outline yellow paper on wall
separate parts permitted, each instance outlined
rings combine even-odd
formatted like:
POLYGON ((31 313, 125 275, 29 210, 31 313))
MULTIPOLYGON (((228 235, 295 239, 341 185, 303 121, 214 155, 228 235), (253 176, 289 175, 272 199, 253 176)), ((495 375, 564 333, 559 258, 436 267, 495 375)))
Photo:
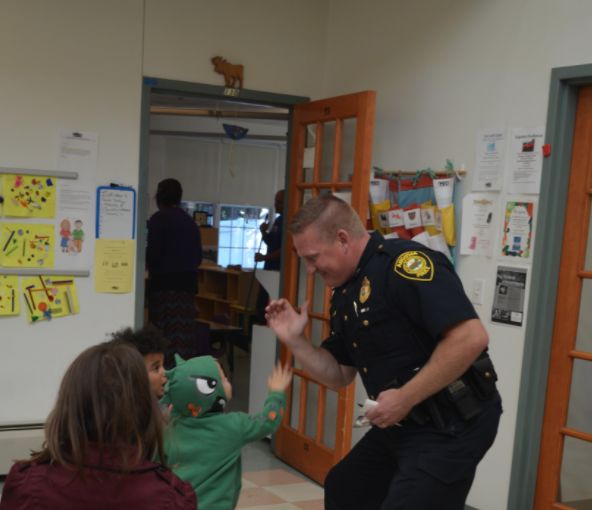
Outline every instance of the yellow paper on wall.
POLYGON ((0 316, 16 316, 20 314, 20 303, 19 294, 18 277, 14 275, 0 275, 0 316))
POLYGON ((49 320, 79 313, 79 306, 74 278, 70 276, 33 276, 29 277, 23 277, 22 281, 24 298, 29 322, 33 323, 36 322, 49 320))
POLYGON ((441 213, 442 231, 447 244, 450 246, 455 246, 456 244, 455 230, 454 215, 454 205, 450 203, 450 205, 440 210, 441 213))
POLYGON ((56 200, 56 179, 53 177, 26 175, 6 174, 2 176, 2 186, 4 197, 4 207, 3 214, 7 216, 40 218, 51 218, 55 217, 56 200))
POLYGON ((34 224, 0 223, 0 265, 6 267, 41 268, 52 268, 54 264, 54 257, 55 237, 53 224, 34 224))
POLYGON ((95 291, 102 293, 130 293, 132 289, 134 251, 135 241, 130 240, 96 239, 95 246, 95 291))

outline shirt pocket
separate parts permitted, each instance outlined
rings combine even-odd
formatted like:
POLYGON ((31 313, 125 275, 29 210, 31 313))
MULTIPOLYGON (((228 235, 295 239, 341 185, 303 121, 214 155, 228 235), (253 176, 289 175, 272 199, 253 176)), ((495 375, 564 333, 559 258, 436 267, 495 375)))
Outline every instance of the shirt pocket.
POLYGON ((368 340, 377 341, 382 340, 389 330, 388 324, 391 318, 391 311, 383 304, 368 306, 368 311, 359 313, 354 324, 353 333, 362 340, 368 340))

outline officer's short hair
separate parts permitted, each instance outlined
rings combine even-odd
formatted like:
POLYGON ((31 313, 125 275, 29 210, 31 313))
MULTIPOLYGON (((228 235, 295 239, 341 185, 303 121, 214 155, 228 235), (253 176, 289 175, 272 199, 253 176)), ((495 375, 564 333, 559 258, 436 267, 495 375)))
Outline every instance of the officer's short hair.
POLYGON ((358 215, 345 201, 329 193, 318 196, 307 201, 295 215, 291 221, 289 227, 289 231, 293 234, 297 234, 301 233, 308 227, 313 224, 318 228, 321 235, 327 240, 332 240, 339 229, 343 229, 349 232, 353 237, 358 238, 363 236, 366 232, 365 228, 358 215))

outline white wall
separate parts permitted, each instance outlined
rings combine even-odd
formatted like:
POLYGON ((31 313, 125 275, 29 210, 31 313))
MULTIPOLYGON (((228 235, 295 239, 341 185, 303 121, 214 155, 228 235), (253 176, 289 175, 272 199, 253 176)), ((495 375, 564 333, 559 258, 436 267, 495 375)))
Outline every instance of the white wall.
MULTIPOLYGON (((88 0, 0 0, 0 166, 51 169, 56 166, 58 129, 66 129, 96 132, 99 136, 97 183, 120 182, 136 186, 138 181, 141 93, 142 75, 222 85, 222 77, 213 72, 209 59, 217 53, 246 65, 245 88, 306 96, 318 94, 324 54, 327 3, 310 0, 298 2, 261 0, 217 3, 208 1, 106 0, 95 2, 88 0)), ((88 278, 77 278, 81 315, 29 326, 23 316, 0 320, 0 422, 42 421, 52 406, 59 382, 67 365, 84 348, 104 339, 106 334, 134 321, 134 294, 115 295, 95 294, 93 274, 88 278)))
POLYGON ((223 85, 223 78, 214 72, 210 59, 217 55, 224 56, 229 62, 244 65, 244 88, 254 90, 306 96, 318 96, 322 89, 322 77, 325 55, 328 4, 326 0, 300 0, 296 2, 285 0, 234 0, 222 2, 203 0, 146 0, 146 18, 144 74, 148 76, 202 83, 223 85))
MULTIPOLYGON (((99 136, 97 183, 116 181, 136 185, 138 178, 142 37, 142 4, 141 0, 88 2, 57 0, 49 2, 43 0, 1 1, 0 7, 0 165, 51 170, 56 168, 58 129, 65 129, 96 132, 99 136)), ((16 318, 3 318, 0 322, 0 422, 42 421, 51 407, 65 367, 85 347, 103 340, 107 332, 133 322, 134 294, 120 295, 95 294, 94 277, 76 279, 81 314, 28 326, 24 313, 16 318)))
MULTIPOLYGON (((469 173, 474 163, 476 130, 488 127, 545 126, 551 68, 592 62, 592 3, 573 0, 502 0, 494 2, 467 0, 427 0, 420 2, 378 0, 362 3, 355 0, 331 0, 324 95, 333 95, 365 89, 377 90, 377 107, 373 161, 379 167, 396 169, 441 168, 448 157, 458 165, 465 162, 469 173)), ((489 319, 493 295, 497 258, 460 257, 458 268, 466 288, 477 277, 486 278, 485 303, 477 308, 491 336, 491 353, 498 370, 505 411, 496 443, 480 466, 468 503, 483 510, 504 508, 508 492, 524 342, 524 329, 492 324, 489 319)), ((459 191, 460 197, 470 189, 470 175, 459 191)))

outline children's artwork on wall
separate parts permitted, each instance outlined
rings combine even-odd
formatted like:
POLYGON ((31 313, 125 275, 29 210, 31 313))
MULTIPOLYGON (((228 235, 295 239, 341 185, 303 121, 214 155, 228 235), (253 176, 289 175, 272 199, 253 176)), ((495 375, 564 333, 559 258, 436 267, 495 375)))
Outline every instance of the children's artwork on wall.
POLYGON ((18 277, 14 275, 0 275, 0 316, 14 316, 19 315, 20 311, 19 304, 20 303, 19 298, 18 277))
POLYGON ((84 222, 80 219, 63 217, 59 222, 58 235, 60 239, 59 246, 60 253, 68 254, 74 256, 82 253, 85 239, 84 222))
POLYGON ((531 241, 533 229, 534 205, 532 201, 525 202, 519 201, 507 201, 505 208, 503 234, 501 253, 504 256, 526 259, 530 257, 531 241))
POLYGON ((32 276, 22 278, 23 292, 27 310, 28 319, 30 323, 62 317, 79 313, 79 307, 75 283, 73 277, 63 276, 32 276))
POLYGON ((56 196, 55 178, 29 175, 6 174, 2 176, 3 186, 4 204, 3 213, 6 216, 40 218, 55 218, 56 196))
POLYGON ((0 223, 0 265, 6 267, 39 268, 52 268, 54 263, 54 249, 55 243, 54 228, 52 224, 34 224, 0 223))

